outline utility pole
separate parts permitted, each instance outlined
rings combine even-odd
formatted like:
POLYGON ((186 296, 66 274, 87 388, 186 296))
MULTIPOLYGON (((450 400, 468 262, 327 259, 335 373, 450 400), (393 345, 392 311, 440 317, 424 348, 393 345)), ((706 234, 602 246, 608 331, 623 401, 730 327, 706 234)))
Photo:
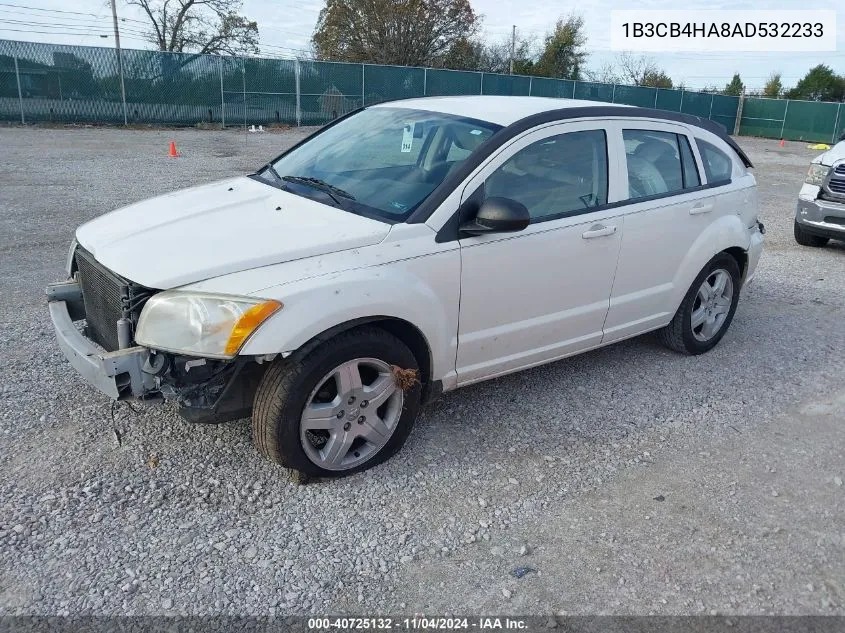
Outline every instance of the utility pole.
MULTIPOLYGON (((734 135, 739 135, 741 124, 742 115, 744 106, 745 94, 745 87, 739 97, 738 105, 736 115, 733 132, 734 135)), ((784 123, 785 121, 785 115, 784 117, 784 123)), ((788 107, 788 100, 787 105, 788 107)))
POLYGON ((124 125, 128 125, 127 116, 127 111, 125 90, 123 69, 119 35, 118 20, 115 0, 111 0, 111 6, 113 17, 114 34, 120 80, 123 109, 124 119, 124 125))
POLYGON ((509 74, 513 74, 514 59, 515 51, 516 26, 517 25, 513 25, 512 32, 512 38, 510 54, 509 69, 509 74))

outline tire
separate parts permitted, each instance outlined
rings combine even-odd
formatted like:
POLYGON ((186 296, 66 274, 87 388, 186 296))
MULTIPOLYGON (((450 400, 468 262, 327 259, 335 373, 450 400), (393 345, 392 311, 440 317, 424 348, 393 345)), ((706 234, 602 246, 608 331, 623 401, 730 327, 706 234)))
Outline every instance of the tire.
POLYGON ((804 230, 797 220, 794 223, 794 236, 796 241, 799 245, 811 247, 823 247, 828 243, 829 238, 819 236, 811 234, 804 230))
POLYGON ((421 390, 418 361, 408 347, 395 336, 379 328, 364 326, 347 331, 303 350, 286 359, 279 359, 269 367, 257 389, 252 418, 253 441, 259 452, 276 463, 311 477, 339 477, 365 470, 385 461, 400 449, 409 435, 420 408, 421 390), (375 402, 377 388, 386 393, 392 389, 384 402, 368 408, 367 393, 371 393, 375 402), (403 373, 406 379, 403 390, 392 372, 395 367, 413 371, 403 373), (312 422, 304 420, 306 404, 313 413, 320 428, 309 429, 312 422), (379 438, 376 443, 364 436, 356 436, 349 448, 342 441, 358 433, 379 438), (341 391, 341 380, 347 385, 358 385, 349 391, 341 391), (356 371, 361 382, 346 378, 356 371))
POLYGON ((735 313, 741 288, 741 276, 739 267, 735 259, 727 253, 720 253, 710 260, 695 279, 669 325, 658 331, 658 336, 662 343, 671 349, 684 354, 695 355, 703 354, 717 345, 729 327, 735 313), (724 288, 725 296, 719 295, 715 300, 711 312, 720 311, 711 323, 708 317, 705 323, 693 327, 693 313, 700 317, 702 305, 700 292, 706 281, 710 286, 711 280, 722 279, 722 273, 726 273, 730 281, 730 289, 724 288), (730 305, 725 312, 721 312, 728 295, 730 296, 730 305), (704 327, 715 329, 711 332, 705 331, 704 327))

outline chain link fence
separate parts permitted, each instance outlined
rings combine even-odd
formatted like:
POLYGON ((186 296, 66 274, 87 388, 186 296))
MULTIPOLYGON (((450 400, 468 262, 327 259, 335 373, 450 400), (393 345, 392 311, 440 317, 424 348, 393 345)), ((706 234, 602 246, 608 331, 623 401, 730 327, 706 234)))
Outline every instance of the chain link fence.
MULTIPOLYGON (((735 132, 741 98, 689 91, 476 72, 423 68, 246 57, 229 57, 122 49, 121 54, 125 103, 121 91, 120 65, 114 48, 72 46, 0 40, 0 120, 30 122, 66 122, 182 125, 217 124, 222 126, 271 125, 320 125, 361 106, 392 99, 444 95, 521 95, 582 99, 684 112, 719 122, 731 132, 735 132)), ((831 142, 845 129, 845 108, 840 104, 746 98, 743 103, 739 132, 748 135, 831 142)))

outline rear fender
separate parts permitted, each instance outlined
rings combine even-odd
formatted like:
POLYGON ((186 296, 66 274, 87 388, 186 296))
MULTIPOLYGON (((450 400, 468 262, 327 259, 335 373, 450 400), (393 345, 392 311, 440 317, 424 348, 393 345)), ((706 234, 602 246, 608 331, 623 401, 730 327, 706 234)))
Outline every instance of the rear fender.
POLYGON ((747 252, 749 248, 751 238, 749 229, 743 225, 742 219, 737 215, 727 215, 717 219, 702 232, 689 250, 678 269, 673 280, 672 313, 676 311, 695 279, 709 261, 716 255, 731 248, 739 248, 747 252))

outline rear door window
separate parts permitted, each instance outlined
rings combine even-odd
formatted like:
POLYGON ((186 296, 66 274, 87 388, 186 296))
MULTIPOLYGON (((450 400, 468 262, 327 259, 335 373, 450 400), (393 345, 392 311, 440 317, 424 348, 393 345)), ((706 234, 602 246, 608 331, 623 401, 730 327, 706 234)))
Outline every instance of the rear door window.
POLYGON ((623 138, 625 146, 629 186, 629 199, 635 199, 656 196, 682 191, 684 187, 683 170, 677 133, 649 130, 623 130, 623 138))
POLYGON ((731 179, 733 163, 730 157, 717 147, 707 142, 700 139, 695 139, 700 152, 705 172, 709 184, 721 182, 729 182, 731 179))

